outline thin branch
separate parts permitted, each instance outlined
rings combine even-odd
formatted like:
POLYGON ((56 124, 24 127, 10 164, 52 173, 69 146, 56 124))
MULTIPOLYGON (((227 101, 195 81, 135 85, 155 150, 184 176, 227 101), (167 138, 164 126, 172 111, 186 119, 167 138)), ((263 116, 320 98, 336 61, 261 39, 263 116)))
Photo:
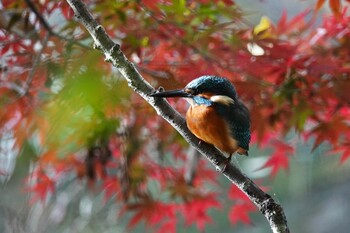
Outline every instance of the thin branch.
POLYGON ((20 94, 23 96, 27 94, 29 90, 35 74, 36 70, 39 65, 41 61, 42 54, 46 47, 50 36, 49 33, 47 33, 42 43, 42 47, 41 48, 36 55, 35 59, 34 60, 33 65, 31 69, 27 79, 25 83, 24 90, 24 92, 20 94))
POLYGON ((69 43, 74 44, 86 49, 92 49, 86 45, 81 43, 82 42, 77 41, 73 38, 68 38, 61 35, 53 31, 51 27, 44 17, 39 11, 31 0, 25 0, 26 3, 31 10, 36 16, 41 24, 49 34, 50 36, 54 36, 59 38, 60 39, 68 42, 69 43))
POLYGON ((187 154, 187 156, 185 166, 185 170, 184 177, 187 184, 192 185, 193 185, 193 181, 196 175, 200 157, 200 154, 194 147, 190 146, 186 154, 187 154))
POLYGON ((85 27, 89 31, 95 42, 95 47, 100 49, 105 55, 105 60, 112 63, 126 79, 130 88, 131 88, 147 101, 157 112, 161 116, 166 120, 184 137, 186 141, 194 147, 203 155, 220 171, 233 183, 246 194, 265 216, 269 223, 273 233, 289 233, 289 229, 287 225, 287 221, 282 207, 271 198, 271 196, 265 193, 251 180, 236 167, 230 163, 222 172, 220 167, 226 160, 225 156, 213 146, 202 142, 191 133, 188 129, 184 118, 163 99, 156 99, 148 95, 154 92, 154 88, 149 83, 145 81, 132 63, 128 60, 120 49, 120 45, 114 43, 108 35, 102 26, 96 22, 84 4, 79 0, 66 0, 72 8, 77 18, 85 27))
POLYGON ((47 46, 50 35, 51 34, 47 33, 44 38, 42 42, 41 47, 37 54, 35 56, 32 67, 31 68, 27 78, 23 86, 23 87, 18 85, 14 83, 4 83, 0 84, 0 87, 5 87, 13 90, 16 91, 16 99, 7 102, 6 104, 10 104, 14 102, 18 98, 20 98, 26 95, 27 95, 34 77, 36 71, 38 66, 40 65, 42 54, 46 47, 47 46))
POLYGON ((162 79, 170 79, 170 75, 171 76, 169 73, 162 71, 151 70, 135 64, 135 67, 142 72, 146 74, 148 74, 154 77, 156 77, 162 79))
POLYGON ((25 0, 25 1, 28 6, 34 13, 37 17, 39 21, 47 31, 51 34, 53 34, 52 30, 48 23, 44 18, 40 12, 39 12, 31 0, 25 0))
POLYGON ((21 94, 25 92, 24 88, 17 84, 16 83, 6 82, 4 82, 4 81, 0 83, 0 88, 6 88, 14 91, 19 95, 23 95, 21 94))

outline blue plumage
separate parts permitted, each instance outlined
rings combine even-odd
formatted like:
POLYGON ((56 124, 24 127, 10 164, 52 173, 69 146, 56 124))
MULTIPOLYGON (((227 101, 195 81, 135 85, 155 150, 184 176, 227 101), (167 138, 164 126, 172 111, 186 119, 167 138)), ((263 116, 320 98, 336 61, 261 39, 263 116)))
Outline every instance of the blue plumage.
POLYGON ((213 102, 203 97, 199 96, 195 96, 192 98, 195 103, 199 105, 203 104, 204 105, 209 106, 213 105, 213 102))
POLYGON ((227 79, 215 76, 206 75, 198 78, 192 81, 182 90, 178 90, 154 93, 150 96, 157 97, 184 97, 192 104, 186 115, 187 125, 191 132, 204 141, 213 145, 219 149, 230 154, 229 159, 231 158, 232 154, 236 152, 248 155, 249 145, 251 137, 250 132, 250 117, 248 109, 239 99, 234 86, 227 79))
POLYGON ((223 83, 214 87, 217 87, 213 90, 217 94, 225 94, 233 99, 234 103, 227 105, 219 103, 215 103, 213 106, 216 110, 219 115, 223 117, 223 118, 228 124, 231 130, 232 136, 239 142, 239 146, 246 150, 249 150, 249 145, 251 137, 250 130, 250 116, 249 111, 245 105, 239 100, 237 94, 233 85, 226 79, 214 76, 210 76, 211 78, 210 80, 216 83, 223 83))
POLYGON ((210 75, 206 75, 193 80, 189 83, 186 85, 185 90, 187 88, 192 89, 198 92, 197 94, 207 92, 223 95, 225 95, 231 98, 236 99, 237 95, 236 91, 234 87, 227 79, 215 76, 210 75))

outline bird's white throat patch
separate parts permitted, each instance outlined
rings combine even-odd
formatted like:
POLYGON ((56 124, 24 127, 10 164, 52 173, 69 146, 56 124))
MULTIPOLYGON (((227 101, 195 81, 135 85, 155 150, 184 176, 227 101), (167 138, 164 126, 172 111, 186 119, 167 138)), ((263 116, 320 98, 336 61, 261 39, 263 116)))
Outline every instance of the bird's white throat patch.
MULTIPOLYGON (((220 103, 228 106, 229 105, 234 103, 234 100, 231 98, 227 96, 223 95, 212 95, 214 96, 202 95, 200 93, 200 96, 206 99, 216 103, 220 103)), ((193 100, 195 99, 189 98, 185 98, 188 103, 192 106, 200 105, 193 100)))
POLYGON ((210 100, 214 102, 223 104, 225 105, 229 105, 234 103, 234 100, 231 98, 227 96, 223 95, 215 95, 213 96, 212 97, 211 95, 210 100))

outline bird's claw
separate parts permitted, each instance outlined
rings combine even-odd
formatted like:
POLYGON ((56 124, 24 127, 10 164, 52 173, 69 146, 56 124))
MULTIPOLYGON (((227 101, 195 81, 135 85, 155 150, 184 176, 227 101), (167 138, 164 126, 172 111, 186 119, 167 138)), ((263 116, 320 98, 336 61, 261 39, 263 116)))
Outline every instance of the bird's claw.
POLYGON ((232 154, 230 155, 229 156, 221 165, 219 165, 220 170, 219 168, 220 172, 221 172, 223 173, 226 169, 229 164, 230 164, 232 156, 232 154))
POLYGON ((149 94, 151 96, 158 93, 164 92, 166 90, 161 86, 159 87, 155 90, 149 94))
POLYGON ((159 87, 158 87, 156 91, 155 92, 155 93, 164 92, 165 89, 161 86, 159 87))

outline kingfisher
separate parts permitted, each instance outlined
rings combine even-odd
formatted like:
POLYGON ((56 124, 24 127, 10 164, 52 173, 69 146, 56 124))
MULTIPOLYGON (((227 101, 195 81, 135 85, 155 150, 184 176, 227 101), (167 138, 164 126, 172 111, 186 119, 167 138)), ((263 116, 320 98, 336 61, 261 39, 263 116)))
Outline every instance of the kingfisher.
POLYGON ((251 137, 250 130, 250 116, 248 108, 242 103, 238 96, 234 86, 231 82, 224 78, 211 75, 206 75, 195 79, 186 85, 184 89, 159 92, 152 93, 150 96, 155 97, 183 97, 191 104, 186 114, 186 122, 189 129, 195 136, 201 140, 214 146, 221 151, 228 154, 226 166, 230 162, 232 155, 236 153, 248 156, 249 145, 251 137))

